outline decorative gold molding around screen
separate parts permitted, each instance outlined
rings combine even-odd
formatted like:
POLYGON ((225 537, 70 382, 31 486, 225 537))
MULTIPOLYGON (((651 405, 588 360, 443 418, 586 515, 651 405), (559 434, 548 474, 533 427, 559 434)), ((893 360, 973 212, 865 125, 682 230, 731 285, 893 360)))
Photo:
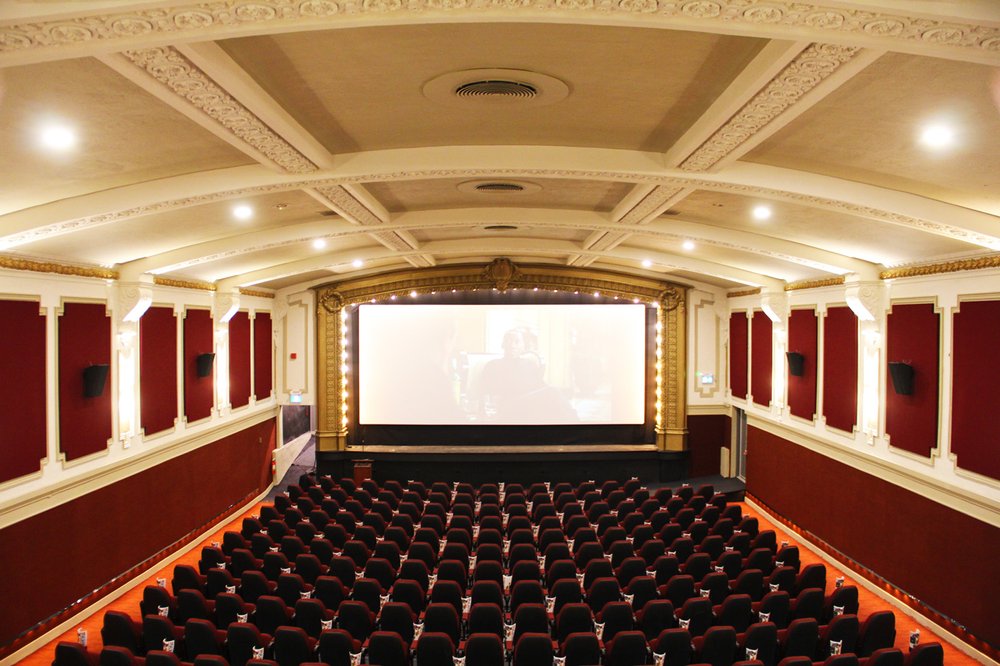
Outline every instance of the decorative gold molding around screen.
POLYGON ((93 278, 117 280, 119 276, 118 272, 110 269, 95 267, 78 266, 49 262, 45 262, 0 255, 0 268, 67 275, 93 278))
POLYGON ((879 276, 882 280, 923 276, 1000 267, 1000 255, 989 255, 991 256, 973 258, 948 262, 890 269, 881 272, 879 276))
POLYGON ((789 283, 785 285, 784 290, 788 291, 808 289, 841 285, 845 284, 845 279, 842 275, 836 277, 813 280, 807 280, 789 283))
POLYGON ((216 285, 212 283, 196 281, 181 280, 159 276, 154 276, 154 284, 161 286, 194 289, 208 291, 216 291, 216 285))
POLYGON ((239 288, 239 294, 247 296, 274 299, 276 295, 272 292, 247 288, 239 288))
POLYGON ((657 447, 662 450, 683 450, 686 446, 686 398, 685 385, 687 286, 605 271, 555 266, 516 266, 507 259, 498 259, 488 265, 470 265, 439 267, 386 274, 317 287, 317 337, 318 407, 317 448, 326 451, 345 450, 349 425, 343 421, 344 407, 340 396, 343 384, 342 365, 345 307, 366 302, 384 302, 396 297, 409 297, 410 293, 428 294, 446 291, 500 290, 500 284, 506 284, 506 290, 554 290, 572 293, 598 293, 602 296, 657 304, 663 366, 660 400, 656 411, 662 416, 656 428, 657 447))

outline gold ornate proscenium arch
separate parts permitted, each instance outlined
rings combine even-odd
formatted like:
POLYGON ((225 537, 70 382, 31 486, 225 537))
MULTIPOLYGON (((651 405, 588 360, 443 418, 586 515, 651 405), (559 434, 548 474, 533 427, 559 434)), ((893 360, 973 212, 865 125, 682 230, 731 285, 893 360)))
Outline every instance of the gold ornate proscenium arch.
POLYGON ((656 304, 657 309, 655 434, 658 450, 682 451, 686 448, 686 400, 685 385, 687 288, 681 285, 605 271, 555 266, 517 266, 507 258, 499 258, 487 265, 467 265, 439 267, 379 275, 317 287, 318 403, 317 450, 322 451, 342 451, 347 449, 348 419, 346 388, 348 318, 344 309, 355 304, 386 301, 413 293, 426 294, 454 290, 459 291, 525 289, 578 292, 598 292, 603 296, 656 304))

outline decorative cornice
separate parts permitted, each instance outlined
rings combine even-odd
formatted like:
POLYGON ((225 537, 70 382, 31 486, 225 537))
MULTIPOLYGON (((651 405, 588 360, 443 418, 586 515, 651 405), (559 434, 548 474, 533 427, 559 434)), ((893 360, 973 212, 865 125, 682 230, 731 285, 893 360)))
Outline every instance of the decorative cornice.
POLYGON ((729 292, 727 294, 727 298, 735 298, 739 297, 757 295, 761 293, 762 289, 760 288, 753 288, 751 289, 747 289, 729 292))
POLYGON ((168 46, 148 49, 126 50, 123 55, 148 74, 225 128, 233 135, 260 152, 288 173, 306 173, 315 171, 317 167, 266 125, 256 116, 219 86, 174 48, 168 46))
POLYGON ((838 69, 861 52, 861 48, 828 44, 811 44, 790 63, 737 113, 680 165, 681 169, 687 171, 702 171, 711 167, 726 157, 762 128, 784 112, 838 69))
POLYGON ((685 188, 681 186, 659 186, 647 195, 634 207, 617 221, 621 224, 638 224, 649 222, 652 216, 656 215, 665 204, 685 188))
POLYGON ((880 279, 884 280, 911 277, 923 276, 1000 267, 1000 255, 989 255, 991 256, 980 257, 954 261, 914 266, 895 268, 883 271, 879 275, 880 279))
POLYGON ((956 53, 994 54, 1000 51, 1000 29, 969 23, 845 8, 837 5, 773 0, 762 6, 745 0, 494 0, 487 2, 470 0, 226 0, 212 3, 186 3, 174 7, 127 11, 10 25, 0 30, 0 54, 14 54, 30 50, 55 51, 89 43, 108 51, 116 42, 133 43, 142 39, 189 41, 300 29, 321 29, 356 24, 358 17, 420 16, 431 12, 455 15, 488 13, 492 16, 559 12, 570 15, 642 16, 663 26, 684 25, 703 30, 726 25, 730 31, 763 26, 824 34, 843 40, 855 36, 870 40, 884 40, 886 44, 927 45, 947 48, 956 53))
POLYGON ((784 291, 790 291, 817 288, 831 286, 843 285, 846 282, 844 276, 836 276, 838 277, 810 280, 806 280, 789 283, 784 286, 784 291))
POLYGON ((154 276, 154 284, 161 286, 202 290, 209 291, 216 291, 217 288, 215 284, 206 282, 174 279, 161 276, 154 276))
POLYGON ((394 231, 381 231, 372 233, 371 234, 372 237, 389 249, 400 252, 408 252, 416 249, 401 236, 394 231))
POLYGON ((32 260, 6 255, 0 255, 0 268, 6 269, 30 271, 93 278, 117 280, 119 276, 118 272, 110 269, 95 267, 81 266, 32 260))
POLYGON ((276 297, 275 293, 269 291, 259 290, 248 288, 241 288, 243 287, 237 289, 241 295, 253 297, 258 297, 272 299, 276 297))

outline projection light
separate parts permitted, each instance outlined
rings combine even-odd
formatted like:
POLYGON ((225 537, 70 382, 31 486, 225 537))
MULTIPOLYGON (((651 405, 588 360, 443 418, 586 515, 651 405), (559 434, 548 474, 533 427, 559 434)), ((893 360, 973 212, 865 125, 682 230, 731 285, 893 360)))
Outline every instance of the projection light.
POLYGON ((103 394, 110 368, 109 364, 92 364, 83 370, 83 394, 84 398, 93 398, 101 396, 103 394))
POLYGON ((913 386, 914 370, 913 366, 907 363, 898 361, 888 363, 892 383, 896 394, 903 395, 911 395, 913 391, 913 386))
POLYGON ((789 370, 789 374, 793 376, 800 377, 804 375, 804 366, 805 358, 803 354, 796 352, 788 351, 786 354, 789 370))
POLYGON ((200 379, 211 375, 215 354, 213 353, 204 353, 198 355, 196 359, 197 375, 200 379))

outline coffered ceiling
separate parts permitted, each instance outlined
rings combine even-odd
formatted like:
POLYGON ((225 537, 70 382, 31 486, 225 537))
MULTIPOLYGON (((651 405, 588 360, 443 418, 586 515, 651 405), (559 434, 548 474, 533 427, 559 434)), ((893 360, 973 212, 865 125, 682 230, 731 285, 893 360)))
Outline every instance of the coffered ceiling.
POLYGON ((177 280, 270 291, 407 268, 487 261, 501 255, 520 262, 596 268, 730 289, 779 289, 791 282, 846 276, 874 279, 887 268, 987 256, 1000 252, 1000 6, 990 0, 963 3, 829 0, 816 3, 737 0, 532 0, 490 3, 460 0, 230 0, 217 3, 11 1, 0 7, 0 266, 56 264, 115 272, 124 281, 155 275, 177 280))

